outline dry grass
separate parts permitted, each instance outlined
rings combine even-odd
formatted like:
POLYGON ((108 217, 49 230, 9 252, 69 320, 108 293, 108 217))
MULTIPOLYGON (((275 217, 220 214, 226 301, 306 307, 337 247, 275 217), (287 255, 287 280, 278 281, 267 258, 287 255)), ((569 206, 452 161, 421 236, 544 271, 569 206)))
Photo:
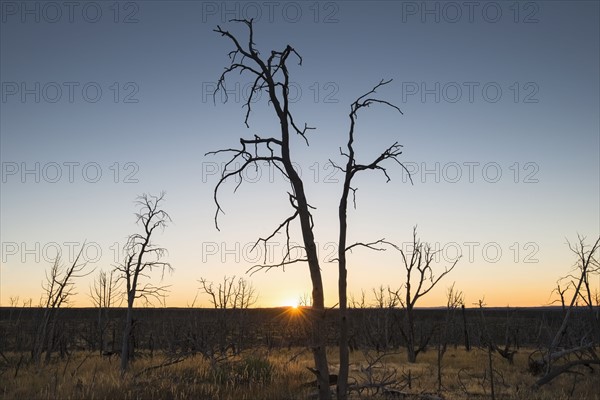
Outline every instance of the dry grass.
MULTIPOLYGON (((410 370, 411 389, 406 388, 402 391, 416 394, 435 394, 447 400, 470 399, 491 399, 487 352, 479 349, 468 352, 460 349, 448 349, 443 361, 442 390, 437 392, 437 354, 434 349, 420 355, 416 364, 407 364, 405 352, 384 358, 384 368, 395 368, 403 385, 407 385, 407 379, 410 370)), ((514 365, 510 365, 506 360, 496 355, 493 356, 496 399, 558 400, 567 399, 585 399, 600 400, 600 388, 598 371, 592 374, 586 371, 583 375, 562 376, 538 390, 531 388, 536 379, 527 371, 527 362, 529 351, 523 350, 515 355, 514 365), (571 391, 575 382, 575 390, 571 391)), ((365 366, 364 357, 353 360, 354 371, 352 375, 357 376, 357 370, 365 366)))
MULTIPOLYGON (((260 350, 249 352, 215 371, 201 356, 191 357, 177 364, 141 373, 144 369, 165 362, 163 357, 139 357, 131 365, 131 371, 125 379, 120 379, 118 358, 110 360, 97 354, 79 353, 66 360, 56 360, 45 366, 22 364, 15 375, 19 354, 6 354, 13 366, 3 370, 0 379, 0 398, 7 399, 236 399, 306 399, 316 390, 308 383, 315 378, 305 367, 312 365, 312 355, 307 351, 290 361, 301 349, 268 351, 260 350)), ((496 399, 558 400, 563 399, 600 399, 598 374, 582 371, 583 375, 565 375, 536 391, 531 389, 534 378, 527 371, 527 351, 522 351, 515 356, 515 366, 498 357, 494 357, 494 367, 497 371, 496 380, 496 399)), ((464 399, 491 398, 487 354, 480 350, 470 351, 449 349, 444 359, 443 389, 438 395, 445 399, 464 399)), ((373 370, 373 377, 396 371, 401 384, 406 385, 410 370, 411 387, 406 386, 401 391, 417 394, 437 392, 436 352, 430 351, 420 355, 417 364, 406 364, 406 353, 402 352, 387 356, 373 370)), ((367 374, 365 354, 354 352, 351 361, 351 378, 363 383, 367 374)), ((329 351, 332 373, 336 372, 337 353, 329 351)), ((366 391, 361 394, 353 393, 353 398, 369 398, 366 391)), ((382 394, 376 395, 372 397, 384 398, 382 394)))

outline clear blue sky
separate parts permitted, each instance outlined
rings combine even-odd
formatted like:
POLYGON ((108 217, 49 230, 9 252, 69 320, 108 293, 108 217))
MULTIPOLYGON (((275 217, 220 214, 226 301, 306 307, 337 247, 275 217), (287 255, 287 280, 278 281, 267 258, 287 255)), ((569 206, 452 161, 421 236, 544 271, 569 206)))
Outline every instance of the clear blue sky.
MULTIPOLYGON (((0 74, 2 89, 0 117, 2 176, 0 199, 2 257, 0 303, 7 306, 11 295, 38 300, 45 271, 58 247, 67 261, 69 250, 88 240, 90 267, 110 269, 115 260, 115 251, 135 229, 133 201, 138 194, 167 191, 165 207, 174 221, 155 241, 168 248, 175 273, 164 280, 173 287, 167 305, 184 306, 194 298, 200 276, 217 281, 225 275, 242 275, 257 260, 247 245, 272 230, 289 212, 285 180, 265 167, 247 178, 235 195, 231 184, 222 191, 221 232, 214 229, 212 192, 225 157, 204 157, 205 152, 237 145, 241 136, 276 134, 277 127, 264 95, 254 106, 249 130, 243 124, 249 77, 231 74, 229 103, 212 102, 211 89, 226 65, 232 44, 212 31, 218 24, 245 39, 245 26, 226 22, 231 18, 256 17, 254 42, 263 55, 290 44, 304 57, 302 66, 290 64, 296 99, 292 109, 296 120, 318 128, 309 134, 310 148, 297 139, 291 148, 307 185, 309 200, 315 207, 315 231, 323 261, 333 250, 337 235, 337 205, 342 179, 327 164, 329 157, 341 163, 338 148, 346 143, 349 104, 383 78, 395 80, 377 94, 402 108, 404 116, 384 108, 371 108, 359 116, 356 147, 359 161, 367 162, 396 140, 404 146, 403 160, 413 173, 413 186, 398 166, 388 165, 392 181, 386 184, 382 174, 366 174, 356 179, 358 208, 349 212, 350 241, 369 241, 381 238, 400 244, 411 240, 412 227, 418 224, 420 237, 443 250, 438 268, 446 267, 458 252, 464 254, 455 271, 423 305, 442 305, 444 289, 454 281, 470 303, 485 296, 488 305, 545 305, 556 279, 567 272, 574 261, 565 243, 580 234, 593 238, 600 234, 599 119, 599 3, 595 1, 474 2, 219 2, 166 1, 49 3, 2 1, 0 11, 0 74)), ((360 250, 350 256, 350 291, 356 294, 379 285, 402 286, 403 278, 398 252, 372 253, 360 250)), ((306 265, 249 276, 260 293, 260 305, 282 305, 311 290, 306 265)), ((327 304, 336 304, 336 263, 322 263, 327 304)), ((87 306, 88 279, 78 282, 78 306, 87 306)), ((282 237, 272 243, 276 252, 283 248, 282 237)))

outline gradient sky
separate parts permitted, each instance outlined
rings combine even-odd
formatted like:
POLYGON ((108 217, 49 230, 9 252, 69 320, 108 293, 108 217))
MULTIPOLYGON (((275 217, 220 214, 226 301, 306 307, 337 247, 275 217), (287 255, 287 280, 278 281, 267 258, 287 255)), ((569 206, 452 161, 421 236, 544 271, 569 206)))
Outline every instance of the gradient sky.
MULTIPOLYGON (((245 41, 246 28, 227 19, 255 17, 255 44, 263 55, 290 44, 303 56, 303 65, 289 64, 296 97, 292 110, 296 121, 318 128, 309 134, 310 147, 295 139, 292 151, 306 184, 310 203, 315 206, 315 227, 328 306, 337 303, 337 264, 324 262, 335 250, 341 173, 333 174, 327 159, 342 162, 338 148, 346 144, 349 104, 383 78, 395 80, 377 94, 400 107, 404 115, 376 106, 359 115, 356 146, 358 161, 367 162, 396 140, 405 147, 402 159, 413 173, 414 186, 398 166, 389 165, 390 183, 379 173, 365 173, 356 180, 358 209, 349 211, 349 242, 386 239, 400 245, 410 241, 414 224, 423 240, 442 250, 437 270, 449 265, 458 252, 464 254, 457 267, 420 305, 442 305, 446 288, 455 281, 469 305, 484 297, 489 306, 531 306, 547 304, 556 279, 568 272, 574 260, 565 243, 581 234, 591 240, 600 234, 599 9, 598 1, 396 2, 389 1, 291 2, 96 1, 72 2, 0 1, 0 77, 2 92, 0 119, 2 175, 0 202, 2 257, 0 281, 0 305, 8 305, 11 295, 38 302, 45 271, 59 247, 65 260, 87 240, 89 266, 107 270, 120 259, 115 251, 136 228, 133 201, 138 194, 166 192, 165 207, 174 222, 154 240, 168 249, 175 272, 163 281, 172 286, 167 306, 187 306, 196 295, 199 277, 217 281, 225 275, 241 275, 258 260, 248 245, 268 233, 289 213, 286 182, 266 167, 248 176, 235 195, 231 183, 220 194, 226 214, 220 217, 221 232, 215 229, 212 193, 225 157, 203 156, 207 151, 236 146, 240 137, 277 135, 273 112, 263 99, 254 104, 249 130, 243 125, 248 76, 230 75, 228 103, 212 102, 211 89, 227 63, 232 44, 212 31, 218 23, 245 41)), ((358 249, 349 258, 349 292, 356 294, 383 284, 397 287, 405 283, 397 250, 376 253, 358 249)), ((285 305, 311 290, 306 264, 248 276, 260 294, 259 306, 285 305)), ((75 306, 88 306, 89 278, 78 280, 75 306)), ((277 237, 272 246, 280 255, 284 239, 277 237)), ((301 241, 297 225, 293 237, 301 241)))

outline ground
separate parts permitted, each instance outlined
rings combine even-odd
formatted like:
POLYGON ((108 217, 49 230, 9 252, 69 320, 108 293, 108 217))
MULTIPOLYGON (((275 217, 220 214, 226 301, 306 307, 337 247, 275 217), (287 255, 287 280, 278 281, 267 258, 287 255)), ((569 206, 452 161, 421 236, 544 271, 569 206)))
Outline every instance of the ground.
MULTIPOLYGON (((76 353, 65 359, 52 360, 49 364, 36 365, 27 363, 27 354, 5 353, 6 358, 0 377, 0 398, 5 399, 271 399, 304 399, 313 397, 315 389, 312 383, 316 377, 306 368, 312 365, 312 356, 309 351, 298 348, 279 350, 255 349, 214 367, 199 354, 172 365, 146 370, 165 362, 165 355, 140 354, 132 364, 131 369, 124 379, 120 379, 118 359, 105 357, 97 353, 76 353)), ((468 352, 460 348, 448 348, 443 363, 443 388, 438 392, 437 371, 437 353, 434 348, 420 355, 416 364, 408 364, 403 350, 386 356, 369 368, 369 361, 377 357, 376 353, 353 352, 351 358, 350 383, 365 387, 370 382, 372 387, 352 392, 351 398, 427 398, 456 399, 491 398, 487 351, 478 348, 468 352), (397 381, 396 385, 387 386, 388 394, 376 385, 386 378, 397 381)), ((531 388, 535 380, 527 371, 527 357, 531 350, 522 349, 516 354, 513 366, 497 355, 492 359, 495 372, 495 399, 559 400, 564 399, 600 399, 598 373, 583 369, 580 374, 565 375, 537 390, 531 388)), ((332 375, 337 372, 335 349, 330 349, 329 357, 332 375)))

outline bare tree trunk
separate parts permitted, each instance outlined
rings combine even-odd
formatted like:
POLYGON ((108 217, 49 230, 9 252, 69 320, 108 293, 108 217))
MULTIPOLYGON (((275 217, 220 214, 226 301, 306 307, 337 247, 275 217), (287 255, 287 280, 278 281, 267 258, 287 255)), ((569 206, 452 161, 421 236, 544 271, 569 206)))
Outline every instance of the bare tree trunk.
POLYGON ((282 162, 294 190, 294 194, 297 204, 296 208, 300 219, 301 230, 308 263, 312 286, 312 303, 313 312, 312 348, 315 366, 319 373, 317 378, 319 387, 319 399, 330 399, 329 380, 329 371, 326 350, 325 314, 324 293, 321 273, 312 225, 312 220, 302 180, 294 168, 290 156, 289 145, 288 104, 286 96, 283 110, 276 95, 275 84, 272 80, 268 82, 269 88, 269 94, 280 122, 282 137, 282 162))
POLYGON ((470 343, 466 319, 466 313, 464 303, 462 306, 461 304, 462 316, 463 326, 464 342, 466 351, 470 351, 470 343))
POLYGON ((446 352, 449 339, 448 337, 454 326, 454 317, 455 311, 459 304, 464 306, 464 298, 463 293, 455 290, 455 286, 454 282, 447 292, 447 306, 445 319, 442 325, 438 329, 437 358, 437 370, 438 392, 440 394, 444 386, 442 381, 443 377, 442 371, 443 365, 443 358, 446 352))
POLYGON ((488 345, 488 364, 490 375, 490 379, 491 399, 495 400, 495 389, 494 378, 493 359, 492 355, 493 351, 493 346, 491 342, 488 345))
MULTIPOLYGON (((344 183, 338 211, 339 223, 338 262, 339 273, 338 284, 339 308, 340 315, 339 328, 339 349, 340 365, 337 383, 337 396, 339 400, 347 399, 349 366, 347 294, 347 265, 346 252, 351 248, 358 245, 377 250, 383 250, 372 247, 373 243, 366 244, 362 243, 357 243, 349 247, 347 245, 347 213, 348 197, 351 190, 355 194, 356 189, 351 187, 352 180, 357 171, 381 169, 388 181, 390 180, 385 168, 379 165, 384 161, 391 159, 401 164, 397 157, 401 154, 400 147, 397 142, 387 148, 370 164, 357 164, 355 160, 355 153, 353 145, 355 125, 357 113, 361 108, 370 106, 372 104, 381 104, 389 106, 401 113, 399 108, 386 101, 368 97, 380 87, 392 81, 381 80, 373 89, 360 97, 351 105, 349 134, 347 145, 347 153, 341 152, 348 159, 345 168, 332 164, 345 173, 344 183)), ((389 337, 387 333, 387 312, 385 329, 386 327, 385 342, 387 347, 389 337)), ((384 242, 381 240, 375 243, 384 242)))
MULTIPOLYGON (((413 300, 411 297, 411 293, 410 270, 407 274, 406 293, 406 313, 405 317, 406 325, 406 337, 407 361, 410 363, 416 363, 417 353, 415 347, 414 320, 413 310, 414 306, 413 300)), ((418 247, 415 246, 415 252, 418 247)))
POLYGON ((104 349, 104 333, 103 324, 102 311, 102 307, 99 307, 98 312, 98 327, 97 325, 98 331, 98 345, 99 355, 101 356, 104 349))
POLYGON ((37 362, 41 361, 41 356, 44 351, 47 347, 48 335, 48 329, 50 322, 53 309, 49 308, 43 308, 43 314, 40 325, 38 326, 37 333, 34 339, 32 350, 32 361, 37 362))
POLYGON ((415 341, 414 326, 414 322, 413 307, 411 306, 406 309, 407 333, 407 361, 410 363, 415 363, 418 353, 416 347, 415 341))
MULTIPOLYGON (((316 246, 312 229, 310 216, 302 182, 300 178, 294 169, 290 160, 289 164, 284 161, 284 165, 296 192, 296 197, 298 204, 298 211, 300 219, 303 239, 307 256, 312 285, 313 315, 313 324, 312 337, 313 355, 316 368, 319 372, 317 379, 319 386, 319 395, 320 399, 327 399, 331 397, 329 387, 329 371, 327 359, 326 348, 325 311, 323 286, 316 246)), ((283 159, 289 161, 289 151, 284 151, 283 159)), ((287 130, 287 121, 284 129, 287 130)))
POLYGON ((131 336, 133 325, 133 303, 135 296, 129 295, 124 329, 123 334, 121 356, 120 368, 121 376, 123 376, 127 370, 130 354, 130 344, 131 336))
POLYGON ((340 331, 339 336, 339 351, 340 365, 338 377, 337 394, 339 400, 345 400, 347 397, 347 388, 349 369, 348 329, 347 296, 346 242, 347 240, 347 199, 349 192, 350 182, 347 176, 339 208, 339 215, 340 227, 338 249, 338 256, 339 278, 338 285, 340 318, 339 327, 340 331))
POLYGON ((442 361, 445 350, 444 346, 440 343, 438 341, 437 348, 437 376, 438 392, 441 392, 443 387, 442 380, 442 361))
POLYGON ((51 358, 51 354, 54 348, 55 342, 55 336, 56 318, 53 318, 50 325, 50 329, 47 335, 45 359, 45 363, 47 364, 50 362, 51 358))

